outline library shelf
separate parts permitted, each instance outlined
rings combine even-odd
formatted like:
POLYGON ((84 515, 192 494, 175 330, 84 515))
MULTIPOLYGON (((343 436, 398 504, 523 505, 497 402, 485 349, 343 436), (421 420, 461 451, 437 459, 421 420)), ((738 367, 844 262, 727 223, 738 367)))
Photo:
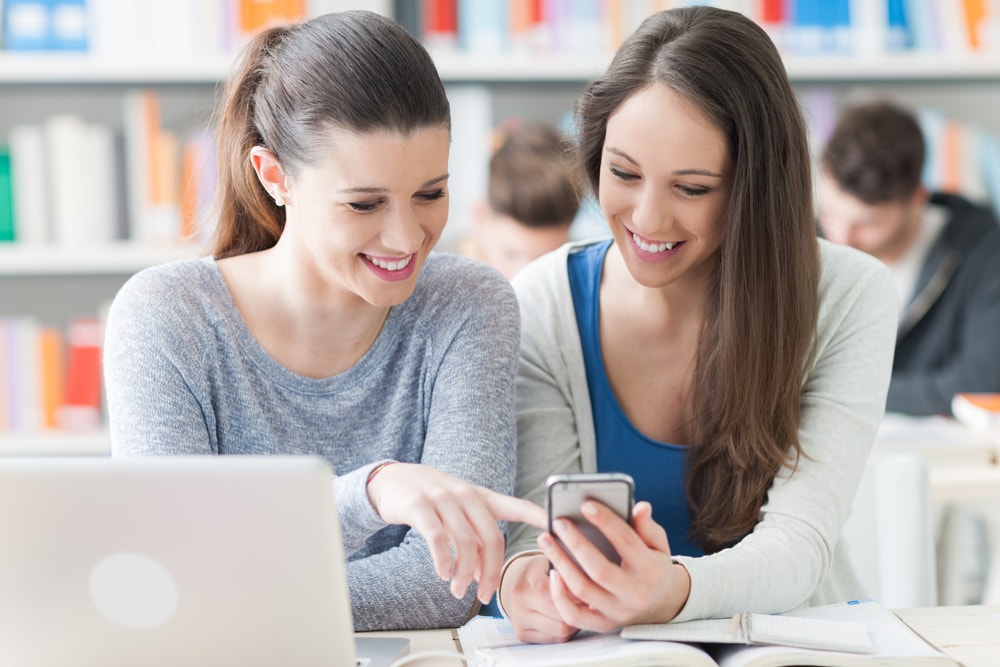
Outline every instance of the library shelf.
POLYGON ((110 435, 105 429, 91 432, 74 432, 53 430, 25 432, 15 431, 0 431, 0 457, 86 456, 110 456, 110 435))
MULTIPOLYGON (((0 85, 66 85, 70 84, 155 86, 192 84, 215 85, 224 80, 233 65, 233 56, 223 54, 177 60, 111 58, 62 53, 8 53, 0 53, 0 85)), ((940 83, 955 81, 1000 81, 1000 59, 993 54, 945 54, 910 52, 883 56, 785 56, 786 69, 793 82, 851 82, 884 81, 940 83)), ((444 83, 583 83, 602 72, 610 62, 611 54, 532 55, 527 53, 479 54, 441 51, 432 53, 444 83)))
POLYGON ((201 249, 193 245, 178 245, 156 246, 125 242, 87 246, 27 245, 14 243, 0 246, 0 276, 4 276, 99 275, 127 275, 150 266, 180 259, 198 256, 201 249))

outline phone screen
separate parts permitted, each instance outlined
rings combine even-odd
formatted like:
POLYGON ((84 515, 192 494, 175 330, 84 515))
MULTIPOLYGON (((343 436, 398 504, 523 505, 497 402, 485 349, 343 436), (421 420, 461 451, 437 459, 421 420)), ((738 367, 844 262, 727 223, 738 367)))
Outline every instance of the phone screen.
MULTIPOLYGON (((585 537, 599 549, 604 556, 613 563, 620 564, 621 558, 604 534, 583 517, 580 511, 581 503, 588 498, 601 502, 627 521, 631 522, 634 483, 631 477, 622 473, 596 473, 592 474, 551 475, 547 481, 548 491, 548 509, 549 529, 557 543, 566 548, 552 530, 552 524, 555 518, 566 518, 572 521, 585 537)), ((572 557, 572 553, 567 549, 567 553, 572 557)))

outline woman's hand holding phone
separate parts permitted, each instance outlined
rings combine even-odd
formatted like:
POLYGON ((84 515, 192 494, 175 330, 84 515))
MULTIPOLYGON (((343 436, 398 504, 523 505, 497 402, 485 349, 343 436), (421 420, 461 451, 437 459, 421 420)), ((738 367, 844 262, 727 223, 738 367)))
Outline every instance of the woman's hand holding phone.
POLYGON ((554 568, 549 574, 549 590, 553 605, 563 623, 581 629, 604 632, 630 624, 670 621, 683 608, 690 590, 690 579, 685 568, 673 562, 666 533, 652 518, 652 509, 648 502, 637 503, 632 513, 632 525, 601 503, 587 500, 580 508, 584 518, 603 534, 621 557, 620 565, 613 563, 593 545, 571 521, 557 519, 552 523, 556 535, 542 534, 537 541, 554 568), (565 549, 553 538, 558 537, 565 549))

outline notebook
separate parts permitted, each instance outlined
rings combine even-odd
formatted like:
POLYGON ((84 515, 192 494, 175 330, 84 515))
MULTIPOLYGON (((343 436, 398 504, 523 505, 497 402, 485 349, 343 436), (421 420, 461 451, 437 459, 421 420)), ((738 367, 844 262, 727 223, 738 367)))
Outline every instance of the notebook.
POLYGON ((367 637, 356 651, 338 515, 334 507, 333 472, 323 460, 311 457, 250 457, 224 456, 131 459, 75 458, 0 459, 0 664, 23 667, 144 665, 149 666, 239 665, 243 667, 281 665, 343 667, 386 665, 409 650, 406 638, 367 637))

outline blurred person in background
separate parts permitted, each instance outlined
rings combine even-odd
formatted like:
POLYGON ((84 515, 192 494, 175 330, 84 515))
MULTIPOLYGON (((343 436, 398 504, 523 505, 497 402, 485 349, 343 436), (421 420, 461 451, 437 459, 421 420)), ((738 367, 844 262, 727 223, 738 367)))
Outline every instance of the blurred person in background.
POLYGON ((881 99, 850 107, 841 116, 821 155, 818 211, 821 231, 827 239, 863 250, 887 264, 896 281, 902 307, 886 410, 913 415, 951 414, 951 401, 958 392, 1000 392, 1000 226, 992 210, 954 194, 930 193, 921 182, 926 152, 925 139, 914 113, 903 107, 881 99))
POLYGON ((570 227, 580 208, 581 192, 574 166, 565 151, 564 139, 558 128, 545 124, 508 123, 499 132, 499 146, 490 159, 488 197, 475 211, 469 235, 459 243, 459 252, 493 266, 510 279, 528 262, 568 242, 570 234, 570 227))

